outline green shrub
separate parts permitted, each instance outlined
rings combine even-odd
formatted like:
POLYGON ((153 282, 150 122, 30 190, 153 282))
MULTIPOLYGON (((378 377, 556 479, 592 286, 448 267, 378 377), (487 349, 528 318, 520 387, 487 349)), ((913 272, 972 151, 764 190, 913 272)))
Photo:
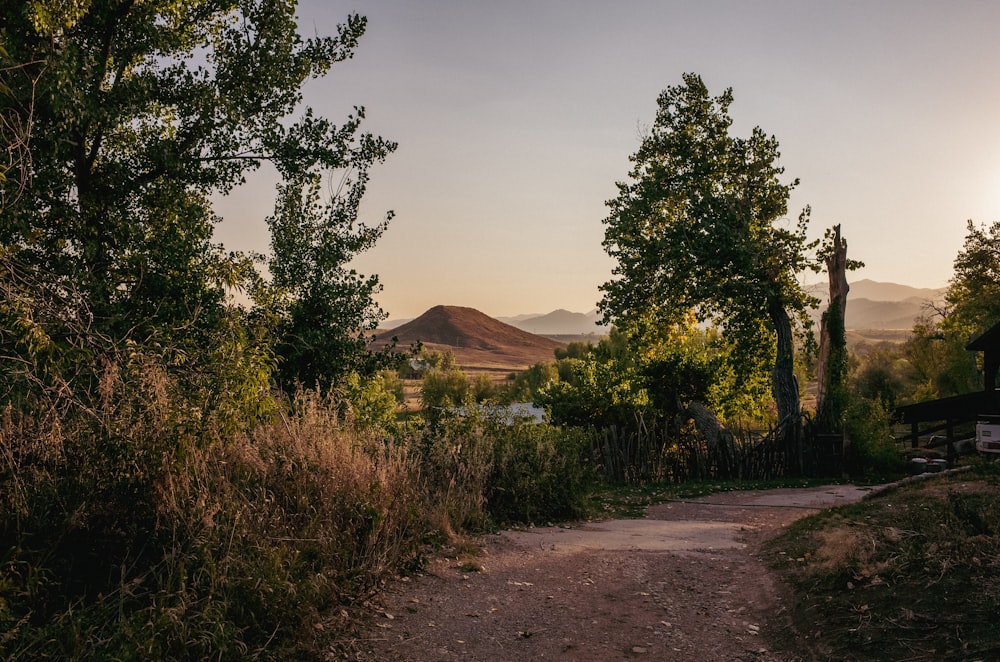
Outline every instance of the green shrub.
POLYGON ((461 530, 479 530, 503 523, 525 523, 570 519, 584 514, 588 495, 594 486, 596 473, 589 460, 590 433, 580 429, 564 429, 552 426, 521 423, 512 424, 481 412, 464 417, 447 417, 426 431, 423 439, 424 475, 437 511, 433 519, 440 530, 448 534, 461 530))
POLYGON ((421 465, 430 510, 427 514, 436 531, 447 538, 452 538, 461 530, 481 530, 489 525, 485 505, 485 495, 492 468, 493 437, 477 416, 465 418, 452 414, 435 418, 434 422, 408 437, 404 443, 420 449, 421 465))
POLYGON ((339 404, 344 418, 350 418, 358 429, 370 429, 392 431, 397 427, 397 414, 404 401, 403 385, 396 372, 385 369, 369 377, 364 377, 355 372, 351 372, 343 378, 339 390, 342 400, 339 404))
POLYGON ((486 496, 487 510, 495 522, 520 522, 529 523, 578 518, 584 514, 589 494, 595 484, 596 473, 589 459, 591 443, 590 433, 580 428, 562 428, 546 425, 519 424, 500 430, 493 451, 493 465, 486 496))
MULTIPOLYGON (((250 392, 218 389, 219 372, 208 371, 205 382, 137 349, 94 362, 97 385, 87 400, 75 398, 71 389, 46 389, 29 405, 8 405, 0 419, 0 619, 0 659, 316 659, 328 654, 340 631, 331 614, 376 592, 387 576, 420 560, 421 545, 434 536, 487 528, 497 522, 564 519, 581 513, 592 474, 585 458, 590 443, 584 433, 545 426, 507 425, 471 408, 469 417, 446 416, 434 426, 396 428, 384 416, 396 404, 389 385, 349 380, 335 397, 304 390, 289 399, 270 395, 265 407, 250 392)), ((233 363, 226 378, 237 382, 240 365, 233 363)))
POLYGON ((891 432, 890 421, 891 412, 880 399, 867 399, 854 394, 849 400, 846 412, 845 433, 849 443, 846 454, 847 465, 852 472, 883 474, 900 471, 902 467, 901 456, 891 432))

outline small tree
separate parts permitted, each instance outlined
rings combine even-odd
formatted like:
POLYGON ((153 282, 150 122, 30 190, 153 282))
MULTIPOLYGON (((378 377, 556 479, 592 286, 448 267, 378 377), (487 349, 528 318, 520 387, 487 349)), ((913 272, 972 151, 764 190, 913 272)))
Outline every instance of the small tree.
POLYGON ((457 368, 442 369, 432 368, 424 373, 421 389, 421 401, 423 408, 433 414, 435 410, 443 410, 469 403, 472 397, 472 386, 464 372, 457 368))
POLYGON ((275 214, 270 218, 272 257, 269 264, 274 284, 280 294, 282 318, 279 353, 282 358, 281 377, 285 383, 296 380, 309 384, 328 383, 352 371, 369 375, 392 362, 391 348, 377 354, 366 349, 379 322, 387 317, 373 298, 382 289, 377 276, 360 274, 346 266, 357 254, 372 247, 386 229, 392 213, 372 226, 359 220, 359 206, 366 189, 369 169, 386 158, 397 145, 367 134, 356 136, 364 112, 360 110, 339 129, 324 120, 316 120, 308 114, 301 130, 290 135, 297 140, 294 159, 284 165, 289 182, 282 186, 275 214), (325 175, 339 175, 338 191, 328 199, 323 198, 325 175), (339 141, 335 153, 328 152, 331 140, 339 141))
POLYGON ((966 239, 954 262, 954 273, 945 296, 946 306, 933 317, 922 319, 915 325, 912 338, 903 345, 902 354, 906 360, 904 374, 910 383, 913 400, 920 401, 968 393, 982 388, 982 366, 977 365, 975 354, 964 349, 971 339, 1000 321, 1000 221, 988 226, 977 226, 969 220, 966 239))

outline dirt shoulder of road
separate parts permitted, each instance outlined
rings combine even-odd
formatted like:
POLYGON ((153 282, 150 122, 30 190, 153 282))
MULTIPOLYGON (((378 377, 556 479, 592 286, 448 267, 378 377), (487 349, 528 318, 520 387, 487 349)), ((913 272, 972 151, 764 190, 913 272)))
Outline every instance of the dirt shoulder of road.
POLYGON ((758 556, 759 545, 792 521, 823 508, 861 500, 866 489, 840 485, 814 488, 724 493, 697 499, 669 502, 650 507, 644 519, 580 523, 570 527, 543 527, 504 532, 477 540, 475 545, 451 548, 430 561, 423 575, 397 580, 379 598, 370 627, 354 643, 356 659, 413 661, 558 659, 580 661, 649 659, 662 660, 798 660, 796 654, 773 647, 779 630, 788 622, 776 582, 758 556))

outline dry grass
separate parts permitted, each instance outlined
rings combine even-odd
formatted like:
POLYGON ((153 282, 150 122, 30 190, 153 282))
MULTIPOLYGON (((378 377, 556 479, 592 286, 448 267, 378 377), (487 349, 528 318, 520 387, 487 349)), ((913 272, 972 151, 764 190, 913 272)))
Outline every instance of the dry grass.
POLYGON ((968 473, 905 486, 881 497, 798 521, 770 544, 767 551, 772 565, 786 578, 793 595, 789 611, 795 627, 784 634, 790 646, 820 659, 883 660, 997 659, 1000 649, 1000 471, 985 466, 968 473))
POLYGON ((332 608, 370 596, 388 575, 416 559, 426 531, 424 491, 417 458, 376 431, 365 431, 337 418, 335 401, 304 391, 266 421, 229 427, 242 431, 225 438, 217 436, 216 413, 178 396, 178 384, 152 361, 133 366, 108 362, 101 375, 98 401, 88 408, 67 400, 37 415, 7 407, 0 422, 0 536, 7 543, 0 552, 0 634, 2 659, 164 659, 322 657, 338 632, 316 626, 332 608))
POLYGON ((325 659, 345 641, 344 609, 361 603, 378 591, 388 576, 419 565, 427 543, 456 540, 468 529, 483 530, 495 520, 519 515, 501 495, 514 495, 519 511, 546 519, 548 512, 571 512, 585 499, 586 478, 578 463, 587 441, 554 429, 511 431, 493 421, 456 419, 431 427, 402 428, 392 433, 351 421, 352 406, 309 390, 261 409, 257 398, 247 400, 253 411, 240 414, 240 402, 201 398, 154 360, 103 362, 96 399, 90 405, 70 395, 51 397, 47 409, 6 407, 0 420, 0 539, 7 541, 0 553, 0 659, 325 659))

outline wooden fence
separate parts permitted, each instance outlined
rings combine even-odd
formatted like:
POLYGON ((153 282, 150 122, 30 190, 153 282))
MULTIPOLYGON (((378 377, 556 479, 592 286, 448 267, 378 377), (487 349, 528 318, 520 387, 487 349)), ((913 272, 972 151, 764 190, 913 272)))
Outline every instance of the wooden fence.
POLYGON ((610 427, 594 435, 593 454, 606 479, 613 483, 678 482, 693 480, 757 480, 774 478, 786 474, 785 454, 773 431, 739 430, 733 434, 731 443, 711 447, 693 428, 669 429, 665 424, 649 423, 640 420, 633 428, 610 427))

